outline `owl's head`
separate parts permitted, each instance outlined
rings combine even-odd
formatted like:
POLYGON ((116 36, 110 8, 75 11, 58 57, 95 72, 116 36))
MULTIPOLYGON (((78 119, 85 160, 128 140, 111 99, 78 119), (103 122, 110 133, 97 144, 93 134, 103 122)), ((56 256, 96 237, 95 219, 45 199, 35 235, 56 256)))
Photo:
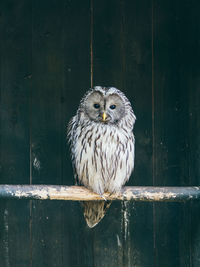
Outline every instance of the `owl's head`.
POLYGON ((80 109, 89 120, 97 123, 108 124, 117 124, 124 119, 128 117, 133 122, 130 124, 134 124, 135 120, 135 116, 130 103, 123 93, 119 90, 113 87, 106 87, 96 86, 95 88, 87 92, 85 96, 81 102, 80 109))

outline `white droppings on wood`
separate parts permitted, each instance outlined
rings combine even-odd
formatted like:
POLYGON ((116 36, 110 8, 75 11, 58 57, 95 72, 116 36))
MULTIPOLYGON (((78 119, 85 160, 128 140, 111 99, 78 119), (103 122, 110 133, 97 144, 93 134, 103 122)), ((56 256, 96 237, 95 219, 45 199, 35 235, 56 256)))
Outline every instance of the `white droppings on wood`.
POLYGON ((124 221, 124 229, 125 227, 124 232, 125 241, 126 240, 128 235, 130 235, 129 228, 129 219, 130 215, 128 207, 128 201, 124 201, 124 207, 123 211, 124 221))
POLYGON ((49 192, 45 189, 40 189, 42 190, 36 189, 28 191, 18 190, 14 193, 12 194, 19 198, 21 198, 25 197, 25 198, 30 196, 30 195, 34 196, 39 199, 47 199, 49 198, 48 193, 49 192))
POLYGON ((175 199, 177 196, 178 195, 172 192, 154 192, 144 191, 140 192, 139 189, 137 194, 131 191, 131 189, 127 189, 126 192, 123 193, 123 198, 125 198, 127 200, 135 199, 134 200, 140 199, 154 201, 158 201, 164 199, 175 199))
POLYGON ((41 163, 40 162, 37 158, 36 156, 33 161, 33 167, 38 171, 39 171, 41 167, 41 163))
POLYGON ((122 245, 118 234, 115 236, 117 237, 117 241, 118 247, 122 247, 122 245))
POLYGON ((150 200, 152 200, 157 201, 165 198, 166 199, 171 199, 176 198, 176 194, 174 193, 168 192, 170 193, 162 192, 157 192, 159 193, 153 192, 146 192, 148 191, 144 192, 144 197, 150 200))
POLYGON ((127 201, 123 201, 122 204, 122 224, 121 224, 123 236, 123 249, 127 252, 125 253, 126 261, 126 265, 127 267, 131 267, 131 255, 130 238, 130 203, 132 202, 127 201))
POLYGON ((128 207, 128 201, 124 201, 122 202, 121 203, 121 212, 122 216, 121 225, 121 230, 124 236, 123 237, 125 241, 127 240, 127 236, 130 234, 129 231, 129 219, 130 215, 128 207))
POLYGON ((6 267, 10 267, 9 256, 9 244, 8 239, 9 233, 8 218, 8 210, 5 209, 4 214, 4 232, 3 239, 4 247, 4 251, 5 261, 6 267))

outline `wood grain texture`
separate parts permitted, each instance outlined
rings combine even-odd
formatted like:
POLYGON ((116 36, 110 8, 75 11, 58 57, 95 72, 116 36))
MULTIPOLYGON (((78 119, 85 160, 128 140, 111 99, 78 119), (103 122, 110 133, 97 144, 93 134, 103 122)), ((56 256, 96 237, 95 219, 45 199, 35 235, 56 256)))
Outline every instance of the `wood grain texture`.
MULTIPOLYGON (((63 72, 64 68, 63 55, 63 37, 64 1, 58 1, 51 0, 49 1, 32 1, 32 72, 33 80, 32 84, 31 101, 31 175, 33 184, 51 183, 62 184, 62 163, 61 159, 62 155, 62 136, 61 129, 62 125, 61 108, 61 89, 63 86, 63 72)), ((58 202, 53 203, 32 201, 31 212, 32 266, 63 266, 62 253, 63 236, 62 235, 62 206, 58 202)))
MULTIPOLYGON (((189 182, 191 184, 200 184, 200 158, 199 154, 200 148, 200 114, 199 110, 200 106, 200 92, 199 88, 200 84, 200 64, 199 66, 200 54, 199 46, 200 40, 200 25, 199 18, 200 4, 199 2, 191 1, 191 3, 187 3, 187 17, 185 17, 186 24, 185 29, 182 33, 186 38, 184 38, 185 46, 184 50, 182 50, 182 56, 184 53, 184 60, 183 77, 187 77, 187 81, 183 78, 182 82, 182 86, 189 88, 188 93, 188 135, 189 177, 190 177, 189 182)), ((189 212, 190 228, 189 236, 190 246, 190 262, 191 266, 198 267, 200 260, 200 239, 199 235, 200 227, 200 220, 199 216, 200 204, 192 202, 188 208, 189 212)))
MULTIPOLYGON (((191 12, 193 9, 192 4, 187 1, 183 1, 181 5, 170 1, 166 2, 154 1, 154 93, 155 97, 154 101, 155 105, 154 112, 155 119, 154 124, 155 139, 154 146, 154 185, 183 185, 190 184, 189 177, 190 168, 189 157, 189 142, 193 142, 189 136, 189 116, 188 103, 189 95, 194 93, 193 89, 188 85, 188 81, 191 74, 191 68, 193 63, 189 60, 190 56, 190 44, 196 39, 195 35, 190 35, 188 30, 195 27, 191 12), (158 177, 161 173, 163 176, 162 180, 158 177)), ((155 207, 155 266, 190 266, 191 262, 188 252, 191 248, 190 231, 189 207, 186 205, 175 205, 168 204, 164 205, 157 204, 155 207)), ((192 48, 196 50, 195 45, 192 48)))
MULTIPOLYGON (((0 42, 1 56, 0 75, 1 79, 0 92, 0 182, 18 184, 29 183, 29 168, 30 166, 29 133, 30 128, 29 121, 29 96, 31 84, 31 77, 29 76, 31 71, 31 6, 29 1, 21 1, 17 6, 15 1, 1 1, 0 6, 1 19, 0 28, 0 42)), ((24 267, 29 265, 30 253, 29 222, 29 202, 25 201, 21 202, 7 200, 9 201, 1 201, 0 206, 0 219, 1 223, 0 230, 0 256, 1 266, 9 267, 12 266, 20 266, 24 267), (23 249, 20 248, 23 243, 23 249)))
MULTIPOLYGON (((123 39, 121 40, 123 49, 122 51, 123 59, 123 87, 133 106, 137 118, 134 131, 136 141, 135 150, 136 155, 135 160, 135 169, 129 181, 128 185, 145 186, 153 184, 152 163, 152 116, 151 112, 152 108, 152 48, 152 6, 151 1, 123 1, 122 7, 124 10, 122 21, 122 33, 123 39)), ((154 266, 153 221, 153 211, 151 203, 143 203, 141 202, 128 205, 129 219, 129 234, 128 238, 125 242, 125 246, 124 250, 127 251, 124 266, 154 266)))

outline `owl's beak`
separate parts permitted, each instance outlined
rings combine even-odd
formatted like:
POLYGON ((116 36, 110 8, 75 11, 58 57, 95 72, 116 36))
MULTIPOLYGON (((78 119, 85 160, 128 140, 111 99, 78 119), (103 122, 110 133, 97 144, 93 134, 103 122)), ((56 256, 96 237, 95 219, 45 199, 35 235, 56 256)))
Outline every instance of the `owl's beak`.
POLYGON ((105 122, 107 118, 107 116, 105 112, 103 112, 102 116, 102 120, 105 122))

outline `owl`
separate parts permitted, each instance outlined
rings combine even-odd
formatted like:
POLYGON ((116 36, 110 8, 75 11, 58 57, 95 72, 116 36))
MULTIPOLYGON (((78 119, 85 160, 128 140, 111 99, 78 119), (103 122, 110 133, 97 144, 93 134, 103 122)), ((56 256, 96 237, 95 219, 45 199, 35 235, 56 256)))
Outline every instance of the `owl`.
MULTIPOLYGON (((136 118, 129 101, 121 91, 113 87, 105 87, 97 86, 93 89, 89 90, 82 99, 76 114, 70 121, 68 127, 68 138, 70 145, 73 166, 76 181, 78 185, 82 185, 102 196, 104 192, 116 193, 120 191, 122 187, 128 180, 134 168, 135 141, 133 133, 133 128, 136 118)), ((104 216, 111 202, 103 200, 101 201, 86 201, 82 202, 85 217, 87 224, 90 228, 94 227, 104 216)))

